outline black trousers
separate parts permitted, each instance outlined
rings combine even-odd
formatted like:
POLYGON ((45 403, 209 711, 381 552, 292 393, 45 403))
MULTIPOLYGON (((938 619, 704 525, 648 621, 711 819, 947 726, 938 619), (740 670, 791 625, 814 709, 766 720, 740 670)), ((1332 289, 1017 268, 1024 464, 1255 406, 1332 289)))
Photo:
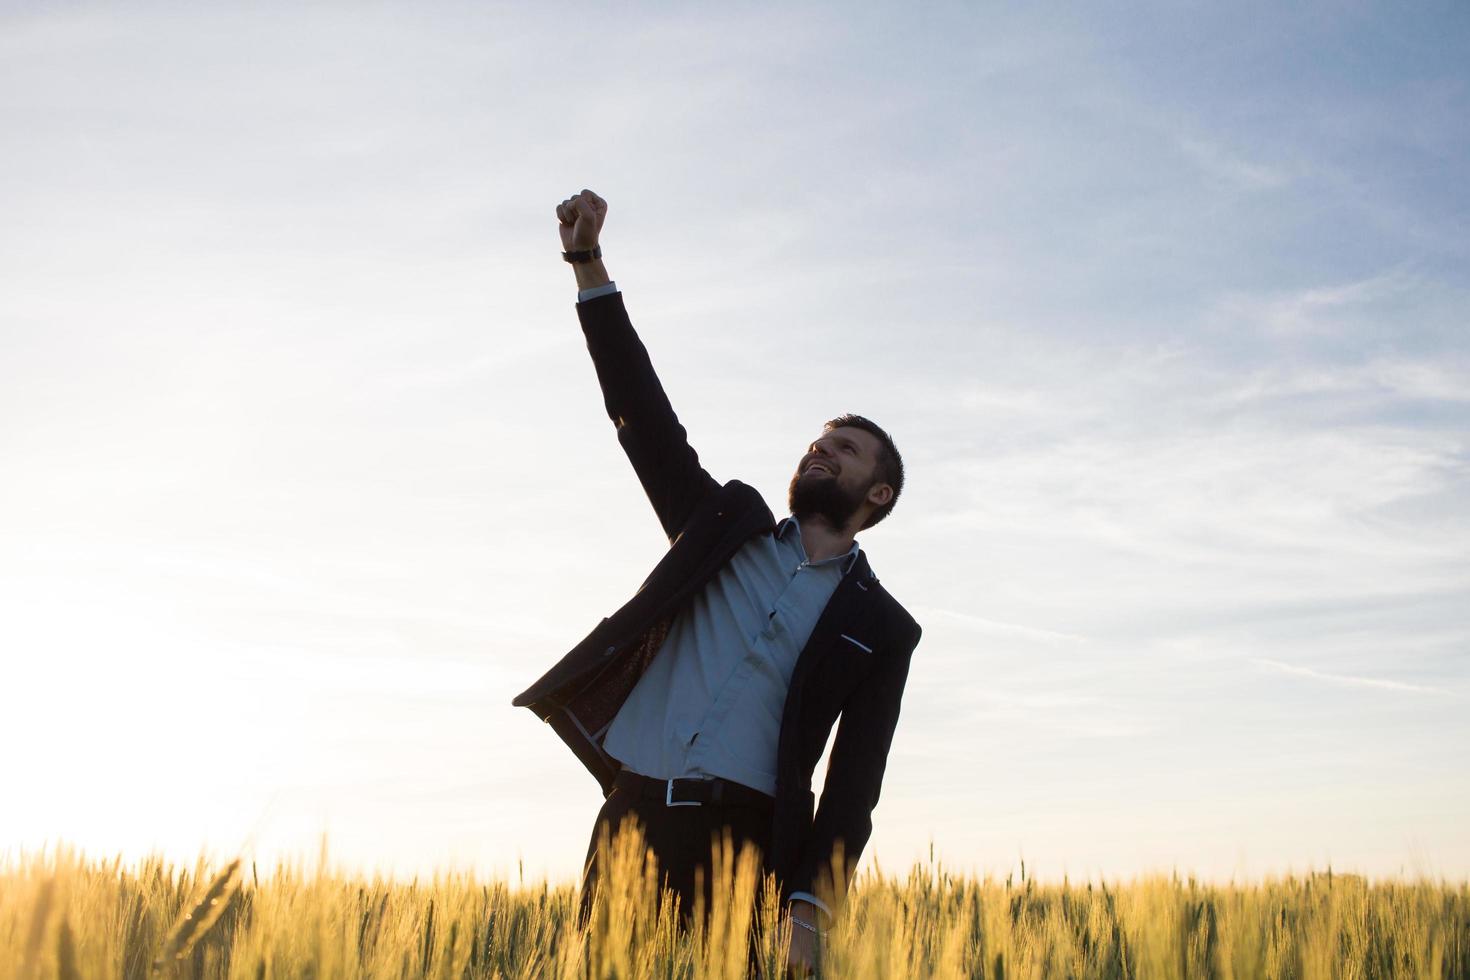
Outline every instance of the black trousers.
POLYGON ((774 803, 773 799, 748 788, 736 798, 691 805, 667 805, 663 784, 624 770, 619 776, 596 818, 587 853, 581 887, 579 923, 587 924, 599 875, 596 858, 599 838, 604 832, 615 838, 626 815, 635 814, 643 827, 647 845, 656 856, 660 885, 670 888, 679 896, 683 922, 691 923, 702 870, 704 908, 710 909, 712 889, 712 848, 727 831, 733 843, 733 857, 737 859, 746 842, 760 849, 762 875, 768 870, 774 803))

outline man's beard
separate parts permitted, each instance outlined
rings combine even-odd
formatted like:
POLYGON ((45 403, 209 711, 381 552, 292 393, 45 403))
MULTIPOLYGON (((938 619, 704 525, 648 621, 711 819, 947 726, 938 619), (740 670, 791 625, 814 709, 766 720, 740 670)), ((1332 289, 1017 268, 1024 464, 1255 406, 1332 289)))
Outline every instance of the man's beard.
POLYGON ((849 492, 843 489, 835 477, 818 477, 802 481, 802 473, 794 475, 788 489, 788 502, 791 513, 795 518, 815 517, 822 518, 835 530, 842 530, 856 513, 863 501, 865 494, 860 492, 849 492))

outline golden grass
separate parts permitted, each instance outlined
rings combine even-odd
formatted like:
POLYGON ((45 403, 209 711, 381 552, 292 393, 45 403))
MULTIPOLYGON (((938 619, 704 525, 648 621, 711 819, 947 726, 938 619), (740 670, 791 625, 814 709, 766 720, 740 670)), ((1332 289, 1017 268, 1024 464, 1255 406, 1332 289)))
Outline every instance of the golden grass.
MULTIPOLYGON (((775 895, 750 858, 724 850, 717 858, 717 902, 686 931, 668 894, 659 895, 639 838, 624 834, 609 851, 610 867, 587 929, 577 929, 575 884, 519 886, 450 872, 408 883, 279 865, 263 876, 239 860, 213 872, 202 860, 189 870, 153 858, 135 866, 87 858, 64 848, 0 863, 0 977, 33 980, 96 978, 421 978, 746 977, 751 908, 763 920, 756 975, 778 977, 789 935, 777 929, 775 895)), ((1176 877, 1149 877, 1125 883, 1073 884, 958 876, 932 863, 913 867, 904 878, 868 871, 854 883, 842 919, 822 947, 824 977, 1136 978, 1470 978, 1470 890, 1465 883, 1382 881, 1329 873, 1219 886, 1176 877)))

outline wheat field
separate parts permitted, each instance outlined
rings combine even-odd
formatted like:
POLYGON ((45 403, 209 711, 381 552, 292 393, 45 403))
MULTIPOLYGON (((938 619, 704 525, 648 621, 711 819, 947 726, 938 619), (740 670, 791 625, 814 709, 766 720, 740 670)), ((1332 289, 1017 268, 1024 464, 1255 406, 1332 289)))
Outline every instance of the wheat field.
MULTIPOLYGON (((278 864, 264 872, 244 857, 214 868, 202 860, 186 869, 153 858, 134 865, 87 857, 62 846, 0 862, 0 977, 24 980, 95 978, 520 978, 781 977, 789 936, 778 928, 771 880, 761 880, 753 854, 715 853, 716 900, 685 928, 668 892, 660 896, 635 827, 609 848, 607 878, 586 928, 577 928, 575 883, 484 881, 452 872, 408 883, 307 868, 305 861, 278 864)), ((932 859, 899 877, 876 869, 858 875, 839 921, 823 942, 819 975, 828 977, 1117 978, 1470 978, 1470 890, 1466 883, 1381 881, 1327 872, 1241 884, 1211 884, 1165 875, 1115 883, 1051 883, 954 875, 932 859)))

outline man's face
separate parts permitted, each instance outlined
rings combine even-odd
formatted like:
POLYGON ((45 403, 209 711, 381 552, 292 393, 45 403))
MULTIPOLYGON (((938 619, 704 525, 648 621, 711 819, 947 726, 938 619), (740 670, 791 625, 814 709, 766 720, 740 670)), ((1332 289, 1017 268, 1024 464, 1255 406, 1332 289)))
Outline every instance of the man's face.
POLYGON ((869 491, 873 488, 878 458, 882 445, 876 436, 862 429, 844 426, 827 431, 812 444, 799 463, 788 490, 788 499, 791 512, 796 517, 821 516, 836 529, 843 528, 868 498, 869 491))

